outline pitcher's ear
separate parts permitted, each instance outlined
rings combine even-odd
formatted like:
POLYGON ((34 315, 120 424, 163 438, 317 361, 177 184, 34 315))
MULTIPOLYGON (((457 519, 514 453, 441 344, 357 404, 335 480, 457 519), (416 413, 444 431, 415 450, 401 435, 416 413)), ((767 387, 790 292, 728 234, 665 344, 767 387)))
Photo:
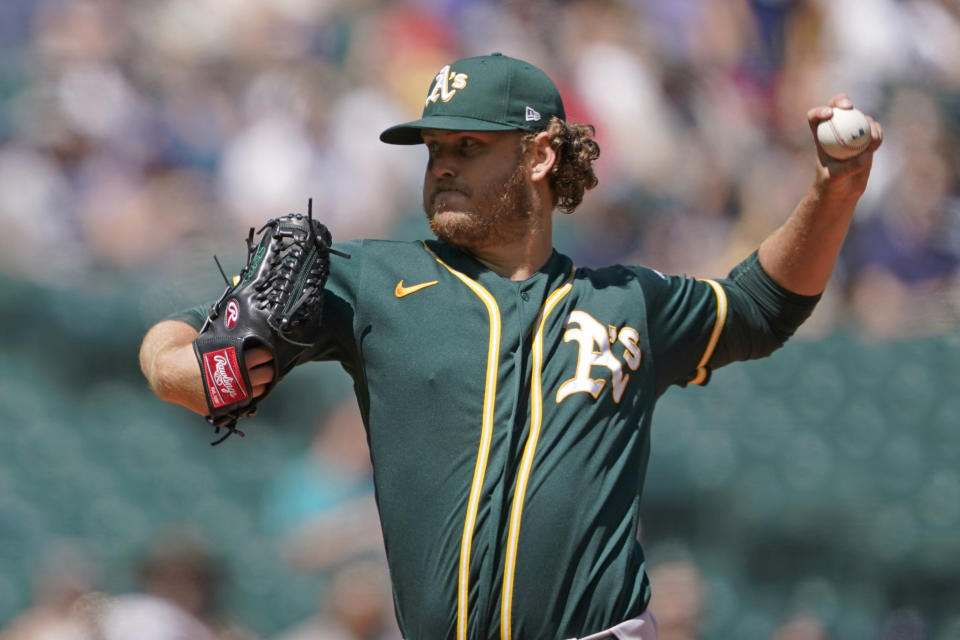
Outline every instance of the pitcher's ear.
POLYGON ((557 153, 550 143, 550 134, 544 131, 537 134, 529 144, 527 148, 527 152, 530 180, 537 181, 546 179, 549 175, 554 165, 557 161, 557 153))

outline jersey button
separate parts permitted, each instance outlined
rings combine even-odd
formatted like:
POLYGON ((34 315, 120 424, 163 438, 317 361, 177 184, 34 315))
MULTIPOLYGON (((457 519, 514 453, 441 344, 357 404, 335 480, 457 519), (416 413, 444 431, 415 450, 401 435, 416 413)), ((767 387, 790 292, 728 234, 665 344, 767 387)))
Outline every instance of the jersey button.
POLYGON ((521 299, 524 301, 528 301, 529 299, 529 293, 526 291, 522 291, 520 294, 521 299))

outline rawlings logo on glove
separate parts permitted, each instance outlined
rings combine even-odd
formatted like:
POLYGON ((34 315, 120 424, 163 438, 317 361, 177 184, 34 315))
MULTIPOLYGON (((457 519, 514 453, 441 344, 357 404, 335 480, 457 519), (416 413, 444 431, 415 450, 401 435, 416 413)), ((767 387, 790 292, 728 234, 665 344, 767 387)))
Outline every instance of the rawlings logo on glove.
POLYGON ((248 394, 242 383, 239 375, 240 369, 235 348, 231 347, 203 354, 203 374, 208 383, 207 390, 211 405, 216 409, 246 399, 248 394))
POLYGON ((310 349, 319 337, 323 290, 329 273, 329 255, 350 256, 331 248, 331 235, 326 227, 312 218, 312 200, 309 200, 307 216, 291 214, 270 220, 257 232, 261 237, 255 246, 253 227, 247 239, 247 263, 233 283, 227 280, 227 287, 220 299, 211 306, 206 320, 194 342, 194 349, 201 369, 209 412, 207 419, 217 430, 226 429, 227 433, 213 444, 218 444, 232 433, 244 434, 235 427, 239 418, 252 416, 260 402, 266 398, 280 379, 309 356, 310 349), (246 350, 258 346, 267 347, 273 358, 274 378, 262 396, 251 398, 252 387, 244 358, 246 350))

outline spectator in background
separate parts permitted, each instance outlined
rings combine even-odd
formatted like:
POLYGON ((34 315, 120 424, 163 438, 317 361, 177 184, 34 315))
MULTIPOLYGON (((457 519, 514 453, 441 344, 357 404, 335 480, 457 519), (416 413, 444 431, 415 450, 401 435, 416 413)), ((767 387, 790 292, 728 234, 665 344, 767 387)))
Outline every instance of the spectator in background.
POLYGON ((215 640, 256 640, 254 635, 223 615, 219 608, 218 599, 224 578, 222 571, 209 551, 201 535, 189 528, 176 528, 162 532, 145 555, 140 568, 141 587, 143 594, 158 598, 180 610, 204 625, 215 640))
POLYGON ((323 597, 319 604, 317 615, 281 634, 274 640, 401 640, 393 616, 393 610, 389 579, 385 562, 375 558, 356 558, 347 562, 333 571, 328 589, 324 590, 323 597))
POLYGON ((950 154, 957 144, 947 129, 946 115, 937 99, 927 92, 902 88, 892 96, 890 112, 893 122, 894 163, 883 198, 860 218, 844 254, 852 315, 855 324, 874 336, 887 337, 936 334, 947 331, 960 320, 955 297, 960 278, 960 199, 955 195, 958 187, 956 167, 951 166, 950 154))
POLYGON ((823 624, 817 617, 810 614, 802 614, 793 618, 776 630, 770 640, 828 640, 828 636, 823 624))
POLYGON ((353 398, 346 400, 324 416, 311 445, 304 454, 293 459, 269 485, 265 499, 265 521, 277 536, 278 546, 286 562, 297 570, 322 573, 328 579, 315 615, 282 634, 277 640, 382 640, 399 637, 393 614, 392 600, 379 520, 373 493, 372 470, 361 417, 353 398))
POLYGON ((373 553, 383 555, 383 541, 375 502, 370 456, 359 411, 354 400, 348 399, 324 416, 311 444, 304 453, 291 459, 276 477, 269 482, 264 499, 264 525, 277 537, 277 545, 288 564, 300 570, 325 571, 357 556, 373 553))
POLYGON ((662 560, 655 563, 649 575, 653 594, 649 607, 656 621, 659 640, 696 640, 701 637, 701 632, 704 619, 705 586, 702 574, 690 555, 682 550, 660 550, 653 557, 663 556, 662 560))
POLYGON ((79 640, 179 640, 218 640, 211 630, 183 609, 166 599, 148 594, 138 593, 103 599, 90 602, 91 610, 87 612, 86 619, 89 623, 89 636, 79 636, 79 640))
POLYGON ((256 640, 255 636, 219 616, 214 603, 221 577, 200 538, 186 530, 170 530, 162 534, 144 557, 140 572, 141 588, 139 592, 115 596, 93 591, 96 571, 77 549, 57 548, 50 553, 44 568, 36 578, 36 603, 0 631, 0 640, 256 640))
POLYGON ((0 631, 0 640, 86 640, 86 629, 76 610, 82 598, 94 588, 97 572, 91 562, 85 559, 79 550, 70 546, 59 545, 49 551, 41 569, 34 578, 34 600, 31 606, 15 618, 0 631))

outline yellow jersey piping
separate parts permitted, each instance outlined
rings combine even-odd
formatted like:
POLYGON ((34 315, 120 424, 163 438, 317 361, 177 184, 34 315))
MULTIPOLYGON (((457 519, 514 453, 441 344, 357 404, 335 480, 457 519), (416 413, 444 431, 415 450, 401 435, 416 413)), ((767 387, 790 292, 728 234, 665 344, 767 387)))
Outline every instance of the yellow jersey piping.
POLYGON ((505 557, 501 607, 501 640, 510 640, 512 632, 511 628, 512 594, 518 541, 525 493, 541 428, 543 407, 542 386, 543 331, 547 318, 559 301, 568 294, 572 287, 571 283, 575 270, 571 268, 571 273, 561 286, 548 296, 537 318, 537 330, 532 348, 531 399, 530 429, 517 478, 511 512, 507 548, 505 557))
POLYGON ((706 380, 708 371, 707 364, 712 356, 717 343, 724 327, 727 313, 727 300, 725 292, 722 286, 714 280, 707 279, 703 279, 703 281, 709 284, 714 290, 717 300, 717 311, 714 326, 706 348, 696 370, 698 374, 689 382, 692 384, 701 384, 706 380))
POLYGON ((492 438, 494 411, 497 387, 501 320, 499 309, 495 299, 482 285, 448 265, 424 243, 424 248, 434 257, 436 261, 464 283, 485 304, 490 320, 490 326, 486 376, 485 381, 481 438, 470 492, 462 537, 458 575, 457 640, 466 640, 467 634, 470 561, 472 540, 492 438))

